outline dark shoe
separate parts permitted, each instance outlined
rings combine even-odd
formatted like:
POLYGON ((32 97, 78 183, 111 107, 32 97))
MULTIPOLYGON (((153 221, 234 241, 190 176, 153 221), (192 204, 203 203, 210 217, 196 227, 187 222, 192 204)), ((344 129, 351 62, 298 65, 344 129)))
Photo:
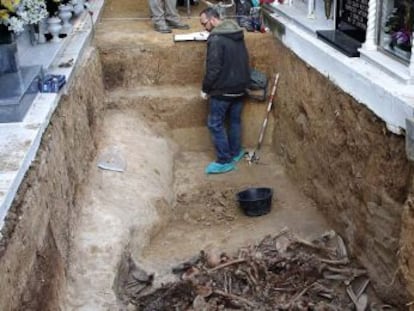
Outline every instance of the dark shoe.
POLYGON ((184 24, 180 22, 167 22, 169 27, 175 29, 179 29, 186 30, 190 29, 190 26, 188 24, 184 24))
POLYGON ((154 25, 154 30, 159 32, 162 33, 171 33, 172 31, 170 27, 166 25, 154 25))

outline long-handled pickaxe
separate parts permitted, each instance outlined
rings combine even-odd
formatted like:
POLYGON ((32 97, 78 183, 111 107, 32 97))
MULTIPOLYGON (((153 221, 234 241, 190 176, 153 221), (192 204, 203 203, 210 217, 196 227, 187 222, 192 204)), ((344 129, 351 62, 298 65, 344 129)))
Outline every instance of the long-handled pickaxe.
POLYGON ((249 164, 254 163, 258 163, 259 157, 258 153, 261 147, 268 121, 269 114, 272 108, 273 100, 274 96, 276 92, 277 85, 279 78, 279 74, 278 72, 275 76, 273 87, 269 96, 267 109, 264 121, 263 122, 259 137, 258 143, 256 149, 247 153, 247 159, 249 163, 249 164))

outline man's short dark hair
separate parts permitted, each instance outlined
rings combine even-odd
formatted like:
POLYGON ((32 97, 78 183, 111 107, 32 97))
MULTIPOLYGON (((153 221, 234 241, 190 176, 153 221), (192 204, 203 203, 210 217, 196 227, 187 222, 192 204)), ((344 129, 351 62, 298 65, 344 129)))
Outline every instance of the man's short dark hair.
POLYGON ((201 11, 199 15, 205 14, 208 19, 212 18, 212 17, 220 19, 220 16, 218 12, 215 8, 211 7, 208 7, 201 11))

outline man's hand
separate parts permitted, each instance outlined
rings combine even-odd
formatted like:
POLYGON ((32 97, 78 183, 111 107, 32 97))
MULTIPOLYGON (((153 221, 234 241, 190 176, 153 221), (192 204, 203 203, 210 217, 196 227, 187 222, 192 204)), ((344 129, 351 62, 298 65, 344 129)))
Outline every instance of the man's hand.
POLYGON ((207 100, 208 98, 208 94, 202 91, 200 92, 200 96, 203 100, 207 100))

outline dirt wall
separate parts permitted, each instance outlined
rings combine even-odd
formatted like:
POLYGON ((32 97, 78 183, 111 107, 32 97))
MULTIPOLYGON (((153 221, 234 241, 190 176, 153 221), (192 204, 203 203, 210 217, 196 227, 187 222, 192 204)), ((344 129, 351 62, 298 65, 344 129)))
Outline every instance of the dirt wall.
MULTIPOLYGON (((129 34, 117 40, 108 34, 97 36, 96 43, 100 50, 106 88, 110 90, 122 88, 131 89, 147 86, 162 85, 175 85, 179 88, 190 85, 197 85, 201 88, 204 70, 206 47, 206 42, 173 42, 170 36, 166 36, 161 42, 148 42, 148 36, 143 38, 136 33, 129 34), (123 39, 121 43, 117 41, 123 39)), ((274 61, 277 57, 269 47, 273 41, 271 33, 245 33, 247 46, 249 53, 251 66, 272 75, 275 71, 274 61)))
POLYGON ((132 43, 128 47, 122 48, 105 47, 105 43, 100 41, 98 37, 97 44, 100 46, 103 63, 104 76, 106 87, 110 90, 121 87, 130 89, 146 85, 174 84, 179 85, 191 84, 202 79, 202 71, 205 51, 205 47, 200 43, 189 42, 184 44, 175 44, 170 41, 167 43, 157 45, 149 44, 144 44, 140 41, 131 39, 132 43), (174 49, 174 53, 170 52, 174 49))
POLYGON ((100 59, 95 49, 88 49, 78 67, 72 84, 68 88, 67 95, 62 97, 47 129, 43 136, 42 142, 36 157, 24 179, 2 229, 0 277, 0 310, 56 310, 68 266, 71 233, 79 212, 75 204, 75 199, 79 191, 78 186, 84 182, 92 159, 95 153, 98 135, 97 127, 100 122, 104 95, 100 59))
POLYGON ((277 106, 275 110, 274 148, 293 180, 313 199, 328 218, 335 229, 344 236, 354 256, 358 257, 367 268, 380 297, 401 305, 408 300, 405 290, 405 282, 399 267, 399 251, 403 206, 407 198, 413 174, 405 155, 405 141, 403 136, 396 136, 387 131, 385 124, 370 111, 341 90, 312 68, 308 66, 281 44, 275 42, 275 52, 277 56, 277 68, 281 75, 281 80, 277 96, 277 106))
MULTIPOLYGON (((413 185, 411 185, 411 189, 410 194, 408 198, 404 207, 402 218, 402 230, 400 242, 400 249, 399 253, 400 257, 400 270, 404 275, 407 282, 407 287, 411 297, 414 296, 414 268, 413 270, 414 262, 413 258, 414 248, 414 196, 413 185)), ((414 307, 411 303, 410 311, 414 311, 414 307)))

